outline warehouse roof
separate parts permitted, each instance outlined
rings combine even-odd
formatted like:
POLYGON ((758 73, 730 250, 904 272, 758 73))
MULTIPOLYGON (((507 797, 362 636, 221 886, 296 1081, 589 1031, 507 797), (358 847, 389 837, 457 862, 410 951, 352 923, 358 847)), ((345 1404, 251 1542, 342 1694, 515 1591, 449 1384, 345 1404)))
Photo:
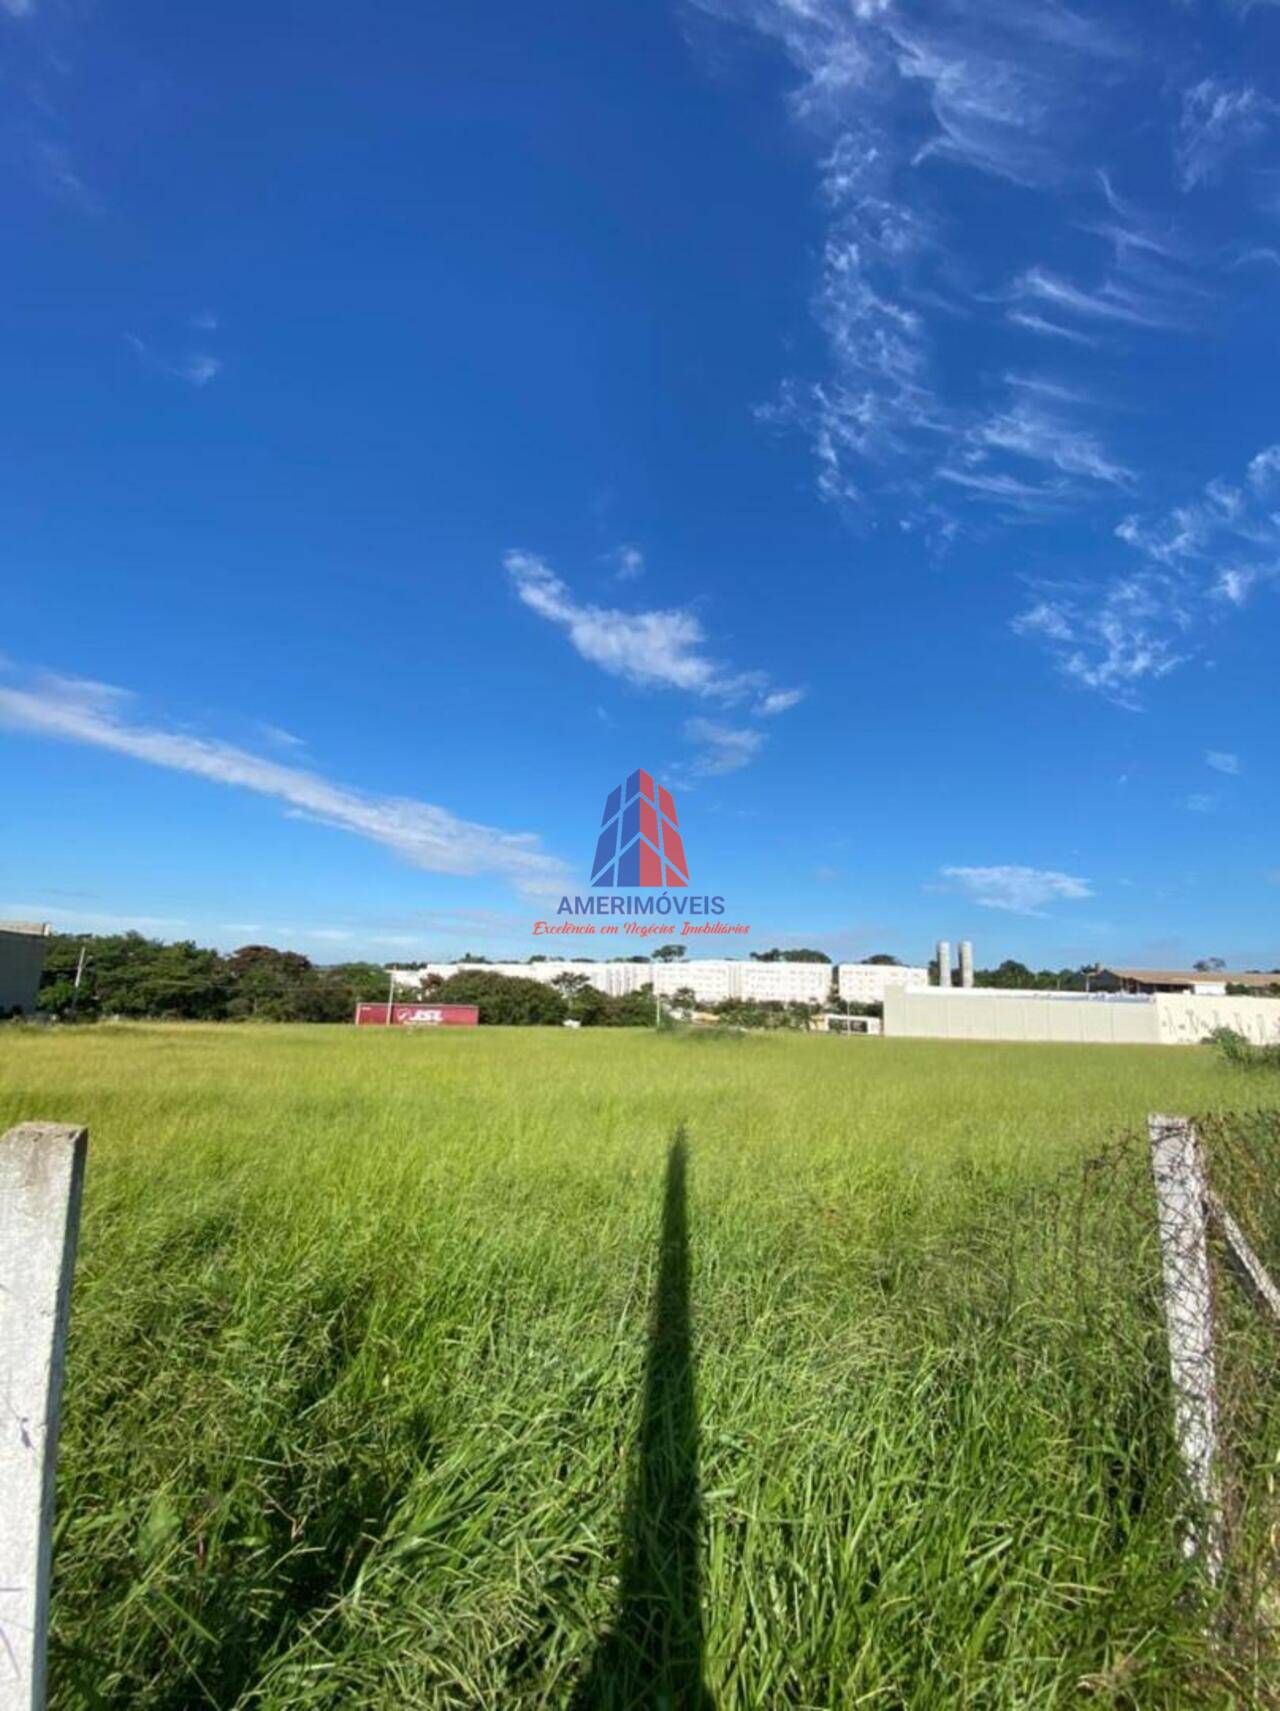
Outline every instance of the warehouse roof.
POLYGON ((43 923, 20 922, 0 920, 0 932, 44 937, 49 935, 50 929, 48 925, 43 923))
POLYGON ((1210 983, 1223 983, 1232 985, 1268 987, 1280 984, 1280 973, 1242 972, 1223 970, 1166 970, 1120 967, 1108 965, 1101 971, 1120 979, 1153 986, 1183 986, 1210 983))

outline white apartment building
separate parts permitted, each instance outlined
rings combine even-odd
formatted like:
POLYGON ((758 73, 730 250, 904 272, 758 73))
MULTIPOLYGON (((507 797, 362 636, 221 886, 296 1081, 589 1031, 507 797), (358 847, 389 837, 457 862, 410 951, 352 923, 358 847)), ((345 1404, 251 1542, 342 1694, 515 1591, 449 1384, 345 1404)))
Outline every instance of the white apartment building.
POLYGON ((760 1002, 801 1003, 824 1007, 829 1003, 832 992, 833 969, 831 964, 803 962, 769 962, 750 961, 727 964, 739 974, 739 991, 733 995, 744 1000, 760 1002))
POLYGON ((459 971, 472 968, 512 978, 533 979, 548 985, 563 975, 585 976, 591 984, 608 996, 626 996, 650 984, 662 996, 669 997, 683 989, 691 990, 701 1007, 729 1000, 827 1005, 832 995, 832 964, 760 962, 750 960, 697 958, 648 962, 578 962, 558 959, 539 962, 494 962, 481 964, 429 963, 395 972, 396 985, 416 990, 433 975, 445 981, 459 971))
POLYGON ((858 963, 838 965, 838 995, 841 1000, 865 1003, 882 1003, 889 988, 920 988, 929 986, 929 971, 926 967, 858 963))

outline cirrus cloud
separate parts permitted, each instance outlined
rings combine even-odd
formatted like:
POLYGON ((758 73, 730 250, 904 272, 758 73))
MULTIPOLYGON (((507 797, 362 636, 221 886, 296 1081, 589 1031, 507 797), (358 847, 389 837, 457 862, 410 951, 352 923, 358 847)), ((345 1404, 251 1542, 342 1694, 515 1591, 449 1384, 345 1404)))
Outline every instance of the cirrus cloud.
POLYGON ((989 866, 947 866, 939 870, 944 889, 956 891, 978 906, 1029 916, 1042 916, 1045 912, 1045 904, 1086 899, 1093 895, 1090 881, 1058 870, 1044 870, 1015 863, 989 866))
POLYGON ((578 601, 565 583, 538 554, 513 549, 504 557, 504 565, 519 600, 532 611, 565 632, 576 653, 593 665, 638 687, 681 690, 696 696, 731 703, 754 693, 764 697, 768 712, 780 712, 800 698, 797 691, 770 691, 768 675, 761 671, 736 671, 712 657, 707 650, 707 636, 697 615, 684 607, 633 611, 578 601))
POLYGON ((567 868, 544 849, 535 833, 505 831, 464 819, 445 808, 413 798, 372 795, 329 780, 308 769, 287 765, 225 742, 139 722, 130 717, 134 697, 126 690, 96 682, 43 672, 22 687, 0 684, 0 727, 108 751, 167 770, 184 773, 283 802, 290 816, 341 829, 386 847, 420 869, 449 875, 498 874, 529 894, 554 894, 566 883, 567 868))

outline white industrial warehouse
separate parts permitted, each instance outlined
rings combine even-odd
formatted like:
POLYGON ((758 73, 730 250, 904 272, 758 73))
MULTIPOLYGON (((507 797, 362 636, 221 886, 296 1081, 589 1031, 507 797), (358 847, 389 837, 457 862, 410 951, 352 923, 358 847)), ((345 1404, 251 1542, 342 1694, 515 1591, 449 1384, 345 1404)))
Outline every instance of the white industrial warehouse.
POLYGON ((693 958, 656 961, 545 960, 532 962, 428 963, 395 971, 395 983, 414 992, 470 968, 552 984, 566 976, 582 977, 608 996, 625 996, 650 986, 660 998, 688 992, 699 1008, 733 1000, 807 1005, 822 1025, 831 1004, 883 1004, 883 1033, 895 1037, 1129 1044, 1194 1044, 1227 1027, 1258 1044, 1280 1043, 1280 998, 1232 994, 1228 988, 1268 990, 1280 982, 1280 976, 1246 972, 1105 967, 1089 978, 1090 991, 974 987, 973 944, 961 940, 955 969, 949 940, 937 946, 938 985, 932 984, 929 967, 874 963, 828 963, 693 958))

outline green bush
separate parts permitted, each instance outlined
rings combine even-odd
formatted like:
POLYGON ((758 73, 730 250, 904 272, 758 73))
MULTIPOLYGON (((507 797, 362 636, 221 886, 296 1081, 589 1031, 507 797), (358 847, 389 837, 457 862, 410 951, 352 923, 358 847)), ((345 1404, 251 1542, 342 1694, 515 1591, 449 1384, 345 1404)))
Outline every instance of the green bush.
POLYGON ((1231 1028, 1222 1027, 1213 1031, 1205 1043, 1213 1047, 1225 1061, 1236 1067, 1248 1069, 1268 1069, 1280 1071, 1280 1044, 1256 1045, 1231 1028))

